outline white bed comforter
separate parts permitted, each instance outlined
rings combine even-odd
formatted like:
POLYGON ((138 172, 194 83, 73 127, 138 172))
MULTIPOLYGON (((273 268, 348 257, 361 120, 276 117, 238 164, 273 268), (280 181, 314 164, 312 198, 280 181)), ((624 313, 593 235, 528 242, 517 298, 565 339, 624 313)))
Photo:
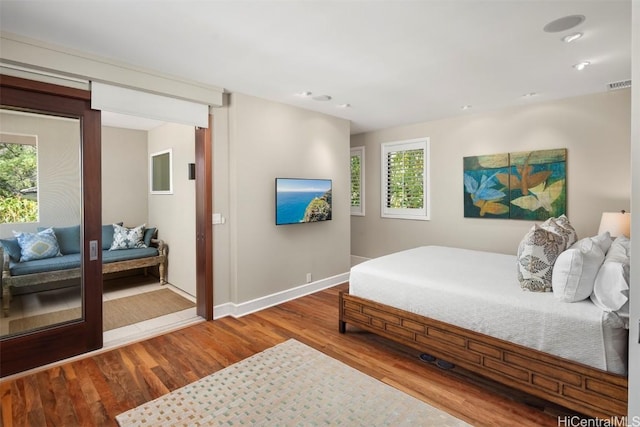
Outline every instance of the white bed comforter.
POLYGON ((396 253, 367 261, 352 268, 350 276, 350 294, 371 300, 555 355, 614 373, 626 374, 626 330, 622 329, 588 299, 577 303, 564 303, 554 298, 552 293, 538 293, 523 291, 517 282, 516 256, 446 247, 425 246, 396 253))

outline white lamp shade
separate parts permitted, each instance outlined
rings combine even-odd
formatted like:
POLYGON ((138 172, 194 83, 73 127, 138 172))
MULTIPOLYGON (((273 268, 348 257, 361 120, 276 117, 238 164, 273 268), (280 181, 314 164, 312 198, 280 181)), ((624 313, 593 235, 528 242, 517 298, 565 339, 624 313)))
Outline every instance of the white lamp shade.
POLYGON ((598 234, 601 234, 608 231, 613 238, 620 236, 630 237, 630 213, 623 211, 619 212, 603 212, 598 234))

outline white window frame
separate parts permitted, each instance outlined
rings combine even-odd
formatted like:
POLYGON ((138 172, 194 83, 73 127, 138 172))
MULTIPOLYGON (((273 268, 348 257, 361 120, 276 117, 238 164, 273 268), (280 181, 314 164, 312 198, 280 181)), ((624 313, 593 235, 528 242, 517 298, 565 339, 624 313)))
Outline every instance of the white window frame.
POLYGON ((150 194, 157 195, 168 195, 173 194, 173 168, 172 149, 167 149, 162 151, 151 153, 149 159, 149 190, 150 194), (168 170, 164 171, 164 170, 158 172, 158 173, 165 172, 168 174, 168 183, 169 187, 166 189, 159 189, 161 190, 154 189, 154 176, 156 173, 154 165, 154 158, 162 156, 168 154, 168 170))
POLYGON ((350 158, 355 156, 360 158, 360 175, 359 179, 360 185, 359 184, 360 192, 360 206, 355 206, 351 205, 351 215, 356 216, 365 216, 365 150, 365 146, 359 146, 357 147, 352 147, 350 151, 350 158))
POLYGON ((381 217, 386 218, 417 220, 430 220, 430 141, 428 137, 383 143, 381 145, 381 217), (424 151, 423 190, 423 206, 420 208, 390 208, 386 206, 387 194, 387 155, 392 152, 415 150, 420 149, 424 151))

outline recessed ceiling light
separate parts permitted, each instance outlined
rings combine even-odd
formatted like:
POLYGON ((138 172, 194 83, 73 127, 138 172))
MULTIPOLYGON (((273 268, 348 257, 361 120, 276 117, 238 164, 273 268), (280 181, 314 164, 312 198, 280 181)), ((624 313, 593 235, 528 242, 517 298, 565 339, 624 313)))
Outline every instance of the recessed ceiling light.
POLYGON ((351 104, 347 103, 343 103, 345 104, 340 104, 336 106, 339 108, 350 108, 351 106, 351 104))
POLYGON ((332 97, 328 95, 316 95, 318 96, 313 96, 312 99, 316 101, 328 101, 332 99, 332 97))
POLYGON ((573 28, 585 21, 585 15, 570 15, 555 20, 550 22, 543 27, 543 31, 552 33, 564 31, 573 28))
POLYGON ((312 95, 312 92, 308 91, 304 91, 296 94, 297 95, 301 97, 308 97, 312 95))
POLYGON ((467 110, 472 108, 472 106, 470 105, 465 105, 460 108, 463 110, 467 110))
POLYGON ((571 34, 570 34, 562 38, 562 41, 566 43, 570 43, 577 40, 583 36, 583 33, 579 32, 571 34))
POLYGON ((572 66, 576 69, 576 70, 581 71, 583 70, 591 64, 589 61, 583 61, 572 66))

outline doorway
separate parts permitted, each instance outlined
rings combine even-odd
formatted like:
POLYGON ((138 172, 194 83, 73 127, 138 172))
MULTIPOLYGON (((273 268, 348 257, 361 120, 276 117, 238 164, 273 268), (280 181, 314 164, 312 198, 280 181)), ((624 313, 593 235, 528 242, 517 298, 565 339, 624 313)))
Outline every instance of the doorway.
MULTIPOLYGON (((202 315, 195 308, 196 301, 205 306, 207 301, 197 289, 197 274, 208 264, 196 262, 202 238, 207 234, 198 231, 198 202, 207 199, 204 195, 196 196, 202 179, 194 176, 190 165, 200 164, 203 160, 196 160, 196 141, 199 130, 191 126, 159 121, 107 112, 102 112, 103 219, 105 223, 122 222, 128 227, 140 226, 155 229, 157 239, 162 241, 168 250, 167 276, 168 282, 165 286, 158 283, 157 270, 144 277, 139 273, 123 277, 107 278, 104 283, 105 320, 109 314, 109 304, 126 303, 142 292, 144 296, 157 297, 163 292, 174 297, 166 303, 167 313, 127 326, 104 332, 105 345, 115 342, 119 344, 129 336, 138 337, 201 320, 202 315), (184 308, 185 299, 192 301, 194 308, 184 308), (127 188, 127 194, 120 200, 123 188, 127 188), (169 306, 175 302, 175 311, 169 306)), ((134 320, 139 316, 133 315, 134 320)))

